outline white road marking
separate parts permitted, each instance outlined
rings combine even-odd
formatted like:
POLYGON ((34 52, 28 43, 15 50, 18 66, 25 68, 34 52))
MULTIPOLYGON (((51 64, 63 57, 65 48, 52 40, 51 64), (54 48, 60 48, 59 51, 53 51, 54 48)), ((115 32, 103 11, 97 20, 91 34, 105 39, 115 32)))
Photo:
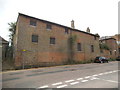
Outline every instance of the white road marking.
POLYGON ((53 85, 57 85, 62 84, 62 82, 58 82, 58 83, 51 84, 53 85))
POLYGON ((109 74, 109 72, 104 72, 104 74, 109 74))
MULTIPOLYGON (((99 79, 101 78, 96 78, 96 76, 107 74, 110 74, 111 73, 120 71, 120 70, 113 70, 115 71, 111 71, 97 74, 90 76, 83 77, 87 79, 87 78, 91 78, 89 79, 92 80, 99 79)), ((57 88, 62 88, 68 86, 67 84, 61 85, 59 84, 62 84, 62 82, 57 82, 59 83, 54 83, 51 85, 59 85, 61 86, 57 86, 57 88)), ((70 83, 70 85, 74 85, 80 83, 76 81, 77 82, 73 82, 74 81, 76 80, 66 80, 68 81, 64 81, 67 83, 71 82, 73 83, 70 83)), ((102 80, 110 82, 118 83, 120 82, 115 81, 102 79, 102 80)), ((81 82, 86 82, 90 80, 85 80, 82 79, 84 78, 80 78, 76 79, 77 80, 83 80, 81 82)), ((47 85, 45 85, 43 86, 37 88, 48 88, 50 86, 47 85)))
POLYGON ((93 80, 98 79, 100 78, 93 77, 89 80, 93 80))
POLYGON ((79 78, 76 80, 82 80, 84 78, 79 78))
POLYGON ((96 73, 95 75, 91 75, 94 76, 98 76, 96 73))
POLYGON ((101 79, 102 80, 110 82, 119 83, 118 81, 109 80, 101 79))
POLYGON ((49 86, 45 85, 43 86, 37 88, 47 88, 49 86))
POLYGON ((109 73, 113 73, 113 71, 109 71, 109 73))
POLYGON ((115 72, 117 72, 117 70, 112 71, 115 72))
POLYGON ((85 77, 86 79, 91 77, 92 76, 87 76, 85 77))
POLYGON ((64 82, 67 82, 65 83, 76 81, 74 80, 69 80, 64 82))
POLYGON ((97 74, 99 75, 103 75, 103 73, 99 73, 101 74, 97 74))
POLYGON ((87 82, 89 80, 83 80, 80 82, 87 82))
POLYGON ((57 86, 57 88, 62 88, 67 86, 66 83, 65 85, 57 86))
POLYGON ((69 83, 72 85, 78 84, 80 82, 72 82, 74 83, 69 83))

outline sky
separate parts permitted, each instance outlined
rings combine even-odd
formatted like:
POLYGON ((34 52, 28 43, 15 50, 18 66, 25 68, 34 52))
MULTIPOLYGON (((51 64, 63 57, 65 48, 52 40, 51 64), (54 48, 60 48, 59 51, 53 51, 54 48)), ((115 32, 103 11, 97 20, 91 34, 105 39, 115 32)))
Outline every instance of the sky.
POLYGON ((21 13, 41 19, 53 22, 70 27, 71 27, 71 20, 74 20, 75 22, 75 28, 85 32, 88 26, 90 28, 90 32, 94 34, 98 33, 101 37, 104 36, 112 36, 118 33, 118 4, 119 0, 0 0, 0 36, 9 41, 9 34, 8 27, 9 29, 8 23, 17 21, 18 13, 21 13))

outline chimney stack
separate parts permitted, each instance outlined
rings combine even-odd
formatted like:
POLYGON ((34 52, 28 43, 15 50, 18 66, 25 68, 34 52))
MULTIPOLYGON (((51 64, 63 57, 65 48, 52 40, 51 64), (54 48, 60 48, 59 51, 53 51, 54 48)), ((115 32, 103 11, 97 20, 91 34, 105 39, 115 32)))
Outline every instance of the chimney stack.
POLYGON ((89 26, 86 31, 86 32, 90 33, 90 31, 89 26))
POLYGON ((74 22, 74 20, 72 20, 71 23, 71 28, 75 29, 74 22))

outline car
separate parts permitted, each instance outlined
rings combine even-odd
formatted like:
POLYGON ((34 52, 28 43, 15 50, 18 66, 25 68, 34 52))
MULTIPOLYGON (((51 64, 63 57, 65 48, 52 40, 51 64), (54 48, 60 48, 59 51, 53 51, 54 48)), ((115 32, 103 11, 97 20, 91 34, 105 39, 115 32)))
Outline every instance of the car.
POLYGON ((94 61, 94 63, 103 63, 107 62, 108 64, 108 59, 106 57, 98 56, 100 57, 96 57, 94 61))
POLYGON ((120 61, 120 56, 119 56, 115 59, 118 61, 120 61))

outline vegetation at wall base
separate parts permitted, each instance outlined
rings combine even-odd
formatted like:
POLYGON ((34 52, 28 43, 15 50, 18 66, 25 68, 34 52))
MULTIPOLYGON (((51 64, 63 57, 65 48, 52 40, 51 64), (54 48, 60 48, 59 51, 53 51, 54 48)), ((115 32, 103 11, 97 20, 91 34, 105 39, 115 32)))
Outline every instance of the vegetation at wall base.
POLYGON ((107 60, 109 61, 116 61, 116 59, 111 58, 109 59, 107 60))
POLYGON ((93 63, 95 61, 91 59, 92 60, 87 60, 79 61, 73 60, 69 60, 63 64, 67 65, 78 64, 84 64, 93 63))
POLYGON ((100 49, 109 50, 111 49, 105 44, 103 43, 98 45, 100 46, 100 49))

